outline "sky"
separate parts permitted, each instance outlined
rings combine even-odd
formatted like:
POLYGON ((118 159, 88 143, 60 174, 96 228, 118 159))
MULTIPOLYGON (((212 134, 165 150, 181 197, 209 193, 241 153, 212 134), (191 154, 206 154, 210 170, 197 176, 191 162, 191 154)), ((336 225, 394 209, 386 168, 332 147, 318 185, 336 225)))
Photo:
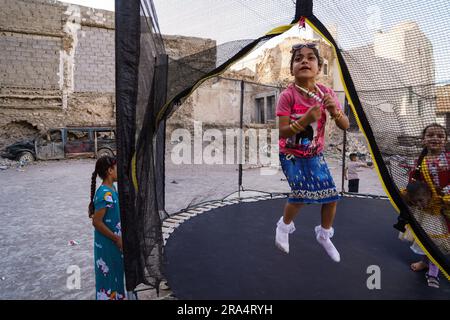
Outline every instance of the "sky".
MULTIPOLYGON (((345 33, 347 37, 337 40, 344 50, 370 43, 373 39, 374 31, 367 33, 368 23, 374 25, 372 17, 378 17, 378 28, 384 32, 389 31, 394 25, 404 21, 409 18, 420 21, 420 28, 433 44, 433 52, 436 64, 436 82, 450 82, 450 40, 448 36, 450 32, 450 0, 430 0, 426 2, 427 11, 422 10, 423 1, 415 0, 314 0, 314 12, 325 25, 336 24, 339 32, 345 33), (340 24, 344 20, 351 23, 340 24)), ((258 0, 206 0, 202 1, 182 0, 153 0, 155 5, 162 34, 178 34, 210 38, 214 38, 218 44, 238 39, 251 39, 264 34, 270 29, 290 22, 294 8, 293 0, 262 1, 258 0), (245 27, 241 21, 246 21, 245 27)), ((114 0, 65 0, 68 2, 101 9, 114 10, 114 0)))
POLYGON ((114 5, 115 1, 113 0, 69 0, 63 1, 59 0, 57 1, 63 2, 76 4, 94 8, 107 10, 112 11, 114 11, 114 5))

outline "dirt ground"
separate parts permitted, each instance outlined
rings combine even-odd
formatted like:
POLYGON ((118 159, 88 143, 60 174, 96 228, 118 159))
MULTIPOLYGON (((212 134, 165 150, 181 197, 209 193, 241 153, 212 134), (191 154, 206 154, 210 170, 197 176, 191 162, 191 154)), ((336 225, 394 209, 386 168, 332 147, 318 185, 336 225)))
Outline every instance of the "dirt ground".
MULTIPOLYGON (((5 170, 0 170, 0 214, 2 221, 0 228, 0 299, 95 299, 93 252, 93 228, 87 214, 90 189, 90 177, 94 167, 94 160, 71 160, 39 162, 20 168, 13 166, 5 170), (81 278, 80 289, 68 289, 67 284, 71 265, 79 267, 81 278), (69 245, 70 240, 75 240, 76 245, 69 245)), ((166 207, 169 212, 176 212, 190 203, 211 199, 219 199, 237 190, 237 166, 175 166, 168 163, 166 177, 166 207)), ((247 189, 287 192, 287 184, 280 170, 274 175, 261 175, 260 168, 244 170, 243 186, 247 189)), ((385 195, 374 170, 362 168, 360 192, 385 195)), ((328 163, 340 191, 341 181, 340 164, 338 158, 329 156, 328 163)), ((139 297, 146 299, 156 298, 154 293, 148 292, 139 297)))

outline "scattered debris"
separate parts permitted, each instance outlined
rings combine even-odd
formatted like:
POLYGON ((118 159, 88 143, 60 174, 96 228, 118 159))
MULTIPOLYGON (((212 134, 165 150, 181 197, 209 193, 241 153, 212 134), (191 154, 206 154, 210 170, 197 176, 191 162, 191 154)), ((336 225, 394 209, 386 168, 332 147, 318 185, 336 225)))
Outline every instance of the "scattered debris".
POLYGON ((160 289, 163 290, 170 290, 170 288, 167 282, 168 281, 162 281, 160 284, 160 289))
MULTIPOLYGON (((6 167, 6 168, 10 167, 14 167, 18 165, 18 163, 19 162, 15 161, 0 157, 0 166, 2 167, 6 167)), ((3 168, 2 170, 4 170, 3 168)))
POLYGON ((18 163, 18 167, 22 168, 23 167, 27 164, 28 164, 28 162, 23 160, 20 160, 18 163))
POLYGON ((19 141, 25 139, 32 137, 38 133, 38 128, 27 121, 15 121, 0 127, 0 150, 4 148, 9 145, 19 141))
POLYGON ((80 245, 78 244, 80 243, 74 240, 70 240, 68 243, 69 247, 70 246, 80 245))

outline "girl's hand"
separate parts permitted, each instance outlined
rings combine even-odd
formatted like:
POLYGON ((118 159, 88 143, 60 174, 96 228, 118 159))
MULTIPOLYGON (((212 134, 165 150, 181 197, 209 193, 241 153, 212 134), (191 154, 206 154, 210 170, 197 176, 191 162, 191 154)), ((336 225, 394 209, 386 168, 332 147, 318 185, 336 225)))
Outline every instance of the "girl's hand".
POLYGON ((321 118, 321 110, 319 105, 316 105, 316 106, 309 108, 307 112, 305 113, 304 117, 307 119, 308 125, 314 122, 315 122, 321 118))
POLYGON ((334 100, 331 95, 327 93, 328 94, 324 94, 323 101, 323 103, 329 113, 333 116, 337 114, 338 110, 338 108, 334 100))
POLYGON ((121 252, 123 252, 123 250, 122 237, 118 236, 117 236, 115 241, 114 241, 116 245, 121 252))

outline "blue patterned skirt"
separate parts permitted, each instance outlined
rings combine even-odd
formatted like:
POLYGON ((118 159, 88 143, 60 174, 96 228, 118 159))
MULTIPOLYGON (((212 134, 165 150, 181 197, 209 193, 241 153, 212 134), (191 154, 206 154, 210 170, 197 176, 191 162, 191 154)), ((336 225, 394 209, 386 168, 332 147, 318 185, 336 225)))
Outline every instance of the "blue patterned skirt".
POLYGON ((322 153, 318 155, 310 158, 302 158, 291 155, 280 154, 280 161, 282 169, 286 177, 291 189, 291 193, 288 199, 288 203, 304 203, 308 204, 317 203, 330 203, 339 200, 339 195, 332 177, 322 153))

